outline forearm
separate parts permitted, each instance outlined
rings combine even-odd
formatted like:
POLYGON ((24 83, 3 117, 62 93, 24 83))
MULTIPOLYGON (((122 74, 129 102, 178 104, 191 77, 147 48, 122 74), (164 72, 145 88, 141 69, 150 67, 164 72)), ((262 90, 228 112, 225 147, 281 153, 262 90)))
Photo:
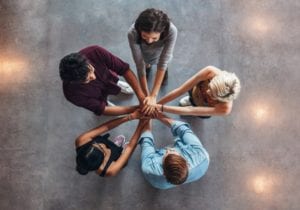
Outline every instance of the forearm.
POLYGON ((168 103, 168 102, 173 100, 183 94, 188 92, 190 90, 196 85, 200 82, 211 78, 221 71, 219 70, 215 67, 211 66, 208 66, 200 70, 194 75, 180 86, 169 93, 158 101, 159 104, 163 104, 168 103))
POLYGON ((175 121, 172 119, 164 115, 162 115, 158 118, 157 119, 164 124, 169 127, 173 126, 172 125, 175 121))
POLYGON ((227 114, 223 111, 214 107, 204 107, 200 106, 200 107, 187 106, 185 107, 175 106, 157 105, 157 109, 162 110, 163 108, 163 112, 166 112, 174 114, 190 116, 219 116, 227 114))
POLYGON ((173 53, 175 45, 177 38, 177 29, 171 22, 168 35, 166 41, 165 41, 163 50, 162 50, 158 64, 159 69, 161 67, 166 69, 168 64, 171 60, 173 56, 173 53))
POLYGON ((165 74, 165 70, 161 69, 157 69, 157 70, 154 83, 152 90, 150 95, 156 98, 160 89, 161 85, 163 79, 165 74))
POLYGON ((181 88, 177 88, 173 90, 166 95, 164 96, 160 99, 159 100, 157 103, 160 104, 165 104, 171 101, 181 95, 185 93, 186 91, 179 89, 181 88))
POLYGON ((115 163, 114 165, 110 166, 106 174, 106 176, 115 176, 124 166, 126 164, 136 148, 138 139, 141 134, 142 128, 141 123, 139 123, 129 143, 126 147, 122 154, 115 163))
POLYGON ((185 82, 179 87, 173 90, 163 97, 157 102, 160 104, 164 104, 169 102, 173 100, 181 95, 185 94, 186 93, 194 87, 198 82, 197 78, 194 76, 185 82))
POLYGON ((138 105, 134 106, 106 106, 103 113, 104 115, 115 116, 119 115, 128 114, 134 111, 138 108, 138 105))
POLYGON ((145 75, 144 75, 139 78, 141 86, 142 89, 145 95, 148 96, 149 95, 149 91, 147 81, 147 79, 145 75))
POLYGON ((144 92, 143 91, 140 87, 139 83, 134 73, 129 69, 125 72, 124 76, 125 80, 130 84, 137 96, 139 101, 140 101, 140 103, 144 100, 145 96, 144 92))
POLYGON ((130 117, 128 116, 124 116, 106 122, 86 132, 81 135, 76 139, 75 143, 77 147, 86 143, 91 140, 91 139, 104 133, 120 125, 121 124, 130 120, 130 117))
POLYGON ((145 125, 146 124, 142 124, 142 120, 140 120, 138 125, 137 126, 137 127, 129 143, 128 142, 128 146, 132 146, 132 147, 137 145, 138 140, 142 132, 145 125))

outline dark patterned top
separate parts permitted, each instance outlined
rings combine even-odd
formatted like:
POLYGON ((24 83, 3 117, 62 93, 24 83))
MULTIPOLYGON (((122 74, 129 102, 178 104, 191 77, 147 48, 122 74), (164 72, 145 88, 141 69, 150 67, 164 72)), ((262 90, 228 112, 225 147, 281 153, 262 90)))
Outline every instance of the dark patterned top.
POLYGON ((96 79, 86 84, 63 82, 63 91, 65 96, 67 100, 76 105, 87 109, 93 112, 98 115, 102 114, 107 104, 107 99, 108 95, 117 95, 120 91, 120 87, 116 85, 119 79, 117 75, 123 75, 129 69, 129 65, 103 48, 98 46, 91 46, 81 50, 79 53, 87 58, 89 62, 95 69, 96 79))

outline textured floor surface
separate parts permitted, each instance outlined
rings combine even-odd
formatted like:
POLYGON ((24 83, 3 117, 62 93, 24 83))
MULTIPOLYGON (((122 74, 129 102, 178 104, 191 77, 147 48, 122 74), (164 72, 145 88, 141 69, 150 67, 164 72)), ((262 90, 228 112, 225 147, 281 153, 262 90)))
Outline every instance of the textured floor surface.
MULTIPOLYGON (((164 1, 158 0, 143 1, 133 0, 104 1, 100 0, 0 0, 0 119, 1 124, 0 141, 0 210, 74 209, 101 210, 119 209, 192 210, 295 210, 300 208, 300 182, 299 145, 300 123, 299 119, 300 43, 300 2, 292 0, 238 0, 168 0, 164 1), (206 120, 190 117, 171 116, 177 119, 188 121, 210 154, 211 162, 207 173, 201 180, 166 191, 156 190, 146 183, 140 171, 140 147, 136 150, 127 167, 117 177, 102 179, 92 173, 86 176, 79 176, 75 170, 74 139, 81 133, 111 118, 107 117, 99 117, 66 101, 63 95, 58 70, 59 60, 65 55, 92 44, 101 45, 127 62, 135 69, 127 41, 127 30, 141 11, 150 7, 159 8, 167 12, 178 29, 178 37, 173 60, 169 67, 169 85, 161 89, 160 97, 176 87, 206 65, 213 65, 236 73, 242 81, 242 91, 239 98, 235 101, 232 113, 225 117, 215 117, 206 120)), ((171 136, 167 128, 155 121, 154 132, 159 147, 171 143, 171 136)), ((129 139, 137 122, 132 122, 114 129, 113 136, 122 133, 129 139)), ((116 104, 137 104, 137 97, 121 96, 110 99, 116 104)), ((171 103, 178 104, 178 98, 171 103)))

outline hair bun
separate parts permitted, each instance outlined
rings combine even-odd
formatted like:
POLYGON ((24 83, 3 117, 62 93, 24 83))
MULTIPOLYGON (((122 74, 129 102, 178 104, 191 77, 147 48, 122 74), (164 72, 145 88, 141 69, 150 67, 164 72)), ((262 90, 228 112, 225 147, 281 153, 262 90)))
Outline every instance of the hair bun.
POLYGON ((81 167, 77 165, 76 168, 76 170, 79 174, 84 175, 88 174, 89 171, 88 170, 81 167))

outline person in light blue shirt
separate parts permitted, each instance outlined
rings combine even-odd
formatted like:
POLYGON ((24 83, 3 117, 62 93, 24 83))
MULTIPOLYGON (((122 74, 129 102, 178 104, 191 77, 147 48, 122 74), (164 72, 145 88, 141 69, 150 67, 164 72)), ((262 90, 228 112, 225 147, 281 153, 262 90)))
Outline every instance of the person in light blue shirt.
POLYGON ((206 150, 201 143, 198 137, 192 131, 187 123, 179 121, 176 121, 160 113, 157 119, 172 129, 171 131, 175 138, 173 146, 159 149, 155 149, 154 139, 151 130, 151 121, 146 125, 140 138, 139 142, 141 149, 141 166, 144 177, 153 187, 161 189, 169 189, 181 184, 189 183, 200 179, 207 171, 209 163, 209 156, 206 150))

